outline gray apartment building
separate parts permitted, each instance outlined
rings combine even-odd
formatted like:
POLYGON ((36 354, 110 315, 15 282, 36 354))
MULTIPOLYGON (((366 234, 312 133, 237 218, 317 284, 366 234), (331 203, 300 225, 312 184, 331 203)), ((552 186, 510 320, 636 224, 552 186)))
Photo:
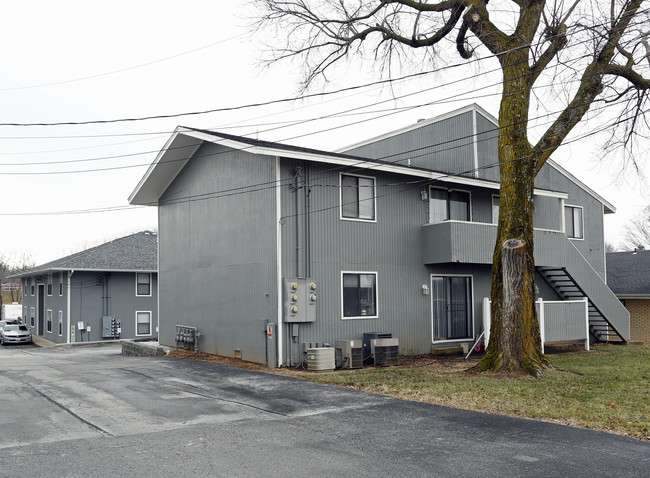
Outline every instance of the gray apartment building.
MULTIPOLYGON (((476 104, 363 142, 335 153, 182 127, 173 133, 131 195, 131 204, 159 206, 160 343, 174 345, 178 323, 199 329, 201 351, 262 363, 296 365, 303 361, 306 344, 333 344, 338 340, 357 340, 369 333, 387 333, 398 339, 400 355, 426 354, 437 348, 471 344, 489 324, 490 274, 499 204, 499 178, 496 119, 476 104)), ((616 211, 610 203, 551 160, 536 178, 535 203, 536 290, 546 319, 545 341, 572 340, 629 340, 629 315, 605 284, 604 215, 616 211)))
POLYGON ((149 339, 157 337, 158 286, 157 281, 157 235, 149 231, 143 231, 40 265, 12 276, 12 279, 20 279, 23 290, 23 323, 30 327, 33 333, 56 343, 125 339, 149 339))

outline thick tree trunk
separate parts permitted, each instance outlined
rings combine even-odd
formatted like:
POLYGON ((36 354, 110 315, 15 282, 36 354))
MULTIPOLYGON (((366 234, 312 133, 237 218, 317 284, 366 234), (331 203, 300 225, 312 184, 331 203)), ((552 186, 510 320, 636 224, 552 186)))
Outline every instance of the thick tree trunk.
POLYGON ((527 137, 527 125, 530 89, 528 84, 530 72, 526 50, 513 48, 510 53, 501 58, 504 75, 504 90, 499 115, 499 159, 501 176, 499 222, 492 267, 491 310, 492 315, 490 341, 485 355, 476 368, 480 370, 507 371, 523 371, 539 377, 548 362, 542 353, 539 326, 535 305, 535 279, 533 223, 534 203, 534 182, 537 164, 527 137), (516 277, 504 276, 502 257, 504 242, 515 237, 525 243, 518 252, 520 273, 516 277), (518 293, 517 300, 504 301, 504 290, 507 286, 509 294, 518 293))

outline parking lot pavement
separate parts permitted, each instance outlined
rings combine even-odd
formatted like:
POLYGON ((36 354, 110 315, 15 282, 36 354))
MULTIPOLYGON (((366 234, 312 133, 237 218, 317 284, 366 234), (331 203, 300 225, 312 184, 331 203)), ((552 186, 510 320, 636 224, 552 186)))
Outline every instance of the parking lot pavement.
POLYGON ((342 474, 346 476, 474 476, 478 473, 505 476, 646 476, 650 462, 650 444, 618 436, 544 423, 475 413, 409 402, 211 363, 121 356, 119 345, 41 348, 0 347, 0 476, 113 476, 117 473, 133 476, 190 475, 209 476, 293 476, 342 474))

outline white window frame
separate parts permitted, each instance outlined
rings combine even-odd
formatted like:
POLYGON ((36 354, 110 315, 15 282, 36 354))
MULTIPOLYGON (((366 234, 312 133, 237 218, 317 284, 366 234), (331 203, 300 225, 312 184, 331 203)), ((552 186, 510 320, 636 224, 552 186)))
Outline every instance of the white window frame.
POLYGON ((64 280, 63 273, 62 270, 59 274, 59 296, 63 296, 63 290, 64 280))
POLYGON ((499 199, 499 209, 497 210, 500 210, 500 195, 498 194, 492 194, 491 199, 491 206, 492 224, 498 224, 498 212, 495 218, 495 211, 494 200, 495 198, 499 199))
POLYGON ((339 174, 339 200, 340 220, 351 221, 370 223, 377 223, 377 210, 376 191, 377 181, 376 177, 364 175, 348 173, 342 173, 339 174), (343 184, 342 186, 343 176, 347 176, 359 178, 370 179, 373 181, 372 193, 373 197, 373 218, 348 217, 343 215, 343 184))
POLYGON ((428 223, 433 224, 431 221, 431 197, 432 199, 431 191, 435 189, 445 191, 447 192, 447 204, 446 202, 447 214, 449 211, 449 194, 452 192, 458 192, 467 193, 468 197, 468 221, 463 221, 456 219, 452 219, 448 218, 444 220, 439 222, 455 221, 462 222, 473 222, 472 193, 470 190, 454 188, 446 188, 438 186, 429 186, 429 198, 427 215, 428 223))
POLYGON ((584 224, 585 226, 584 208, 583 206, 568 204, 564 204, 562 210, 562 221, 563 231, 570 240, 579 241, 585 241, 585 229, 584 224), (582 210, 581 211, 581 225, 582 237, 574 237, 569 235, 567 231, 566 216, 566 208, 578 209, 582 210))
POLYGON ((52 296, 53 292, 53 279, 52 274, 48 274, 48 276, 46 288, 46 295, 48 296, 52 296))
POLYGON ((46 312, 46 331, 51 334, 52 332, 53 313, 53 309, 47 309, 46 312))
POLYGON ((340 282, 341 304, 341 316, 342 320, 376 319, 379 317, 379 283, 378 272, 374 271, 341 271, 340 282), (344 313, 344 274, 363 275, 375 275, 375 314, 373 315, 345 316, 344 313))
POLYGON ((474 278, 473 274, 454 274, 436 273, 430 275, 430 296, 429 300, 431 323, 431 340, 432 344, 451 343, 457 343, 470 341, 474 339, 475 322, 474 305, 474 295, 475 293, 474 278), (461 277, 470 279, 471 294, 470 313, 470 324, 469 331, 471 335, 467 338, 435 340, 434 316, 433 297, 433 279, 436 277, 461 277))
POLYGON ((58 313, 58 335, 61 336, 63 335, 63 311, 59 310, 58 313))
POLYGON ((153 281, 152 273, 140 272, 136 272, 135 275, 135 293, 137 297, 152 297, 153 281), (139 294, 138 291, 138 284, 139 286, 138 278, 140 274, 147 274, 149 277, 149 293, 147 294, 139 294))
POLYGON ((36 286, 35 278, 31 278, 31 283, 30 288, 31 292, 31 296, 35 296, 36 286))
POLYGON ((148 336, 152 335, 152 312, 149 310, 143 310, 139 311, 135 311, 135 335, 138 336, 148 336), (149 318, 149 333, 145 334, 138 333, 138 315, 141 314, 148 314, 149 318))
POLYGON ((35 327, 35 307, 31 307, 30 310, 30 327, 33 328, 35 327))

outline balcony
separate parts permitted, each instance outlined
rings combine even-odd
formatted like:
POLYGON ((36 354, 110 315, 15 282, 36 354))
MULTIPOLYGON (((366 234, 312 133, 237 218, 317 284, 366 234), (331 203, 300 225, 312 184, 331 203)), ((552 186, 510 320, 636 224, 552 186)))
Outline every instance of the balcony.
MULTIPOLYGON (((422 251, 424 264, 456 263, 491 264, 496 239, 497 225, 475 222, 449 221, 422 225, 422 251)), ((534 233, 535 248, 534 255, 536 266, 563 266, 566 262, 566 248, 570 244, 563 232, 536 229, 534 233)))

